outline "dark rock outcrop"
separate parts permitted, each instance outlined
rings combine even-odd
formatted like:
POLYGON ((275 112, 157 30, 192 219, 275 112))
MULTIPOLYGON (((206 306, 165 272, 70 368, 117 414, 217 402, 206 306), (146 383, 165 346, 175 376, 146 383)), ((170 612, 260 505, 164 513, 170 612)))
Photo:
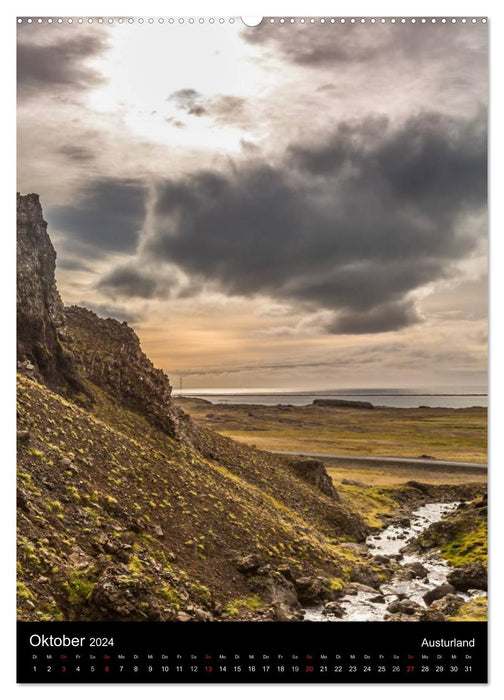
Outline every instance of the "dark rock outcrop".
POLYGON ((55 283, 55 268, 56 254, 47 232, 47 226, 37 194, 18 195, 17 194, 17 352, 18 368, 27 375, 42 381, 55 390, 66 393, 87 393, 86 389, 79 377, 71 355, 63 348, 62 339, 66 333, 63 305, 55 283))
POLYGON ((256 574, 261 565, 261 562, 258 556, 254 553, 241 557, 236 561, 236 567, 239 572, 248 575, 256 574))
POLYGON ((110 318, 104 319, 99 317, 93 312, 78 306, 64 307, 64 316, 70 336, 69 341, 80 374, 130 409, 144 415, 152 424, 173 436, 179 435, 182 422, 182 412, 173 405, 171 399, 171 386, 167 375, 160 369, 156 369, 141 349, 138 336, 127 324, 110 318))
POLYGON ((487 571, 484 565, 480 561, 476 561, 455 569, 451 571, 447 578, 448 582, 458 590, 463 591, 467 591, 471 589, 487 590, 487 571))
POLYGON ((326 470, 324 463, 318 460, 308 459, 289 462, 297 474, 306 481, 314 486, 323 493, 332 498, 339 501, 340 499, 331 479, 326 470))
POLYGON ((342 591, 331 589, 329 582, 319 577, 313 577, 304 576, 294 580, 294 586, 300 603, 305 604, 315 604, 323 602, 331 602, 342 595, 342 591))
POLYGON ((374 405, 372 403, 365 401, 357 401, 341 399, 315 399, 312 403, 312 405, 323 407, 345 408, 349 408, 368 409, 366 410, 374 409, 374 405))
POLYGON ((426 604, 429 605, 435 601, 440 599, 450 594, 454 594, 455 590, 454 586, 448 583, 443 583, 431 590, 426 593, 423 597, 426 604))
POLYGON ((380 577, 378 573, 374 570, 363 566, 357 566, 352 569, 349 576, 350 581, 359 583, 368 586, 372 588, 377 588, 380 583, 380 577))

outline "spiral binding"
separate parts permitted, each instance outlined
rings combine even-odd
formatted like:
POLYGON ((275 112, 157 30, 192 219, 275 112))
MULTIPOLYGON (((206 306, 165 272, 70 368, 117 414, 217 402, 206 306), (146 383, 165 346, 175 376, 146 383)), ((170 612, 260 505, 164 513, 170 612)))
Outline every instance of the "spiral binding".
MULTIPOLYGON (((264 17, 261 24, 278 24, 282 25, 299 24, 308 26, 316 24, 395 24, 399 25, 410 24, 468 24, 487 23, 487 17, 398 17, 319 17, 315 18, 295 17, 264 17)), ((238 17, 139 17, 40 17, 36 18, 28 17, 17 17, 17 24, 37 25, 44 24, 105 24, 169 24, 220 24, 242 22, 243 26, 248 26, 238 17)))

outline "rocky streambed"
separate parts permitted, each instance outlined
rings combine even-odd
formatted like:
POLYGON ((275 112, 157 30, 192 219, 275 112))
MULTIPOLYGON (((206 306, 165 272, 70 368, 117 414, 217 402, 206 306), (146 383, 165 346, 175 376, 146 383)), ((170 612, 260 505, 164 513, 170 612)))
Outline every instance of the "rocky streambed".
POLYGON ((437 550, 422 553, 407 545, 433 524, 440 521, 459 507, 460 502, 426 503, 413 512, 410 518, 405 518, 368 537, 366 543, 369 553, 374 557, 377 564, 390 566, 394 572, 386 583, 373 587, 359 583, 349 583, 338 600, 314 607, 307 607, 304 619, 310 621, 370 621, 393 620, 442 620, 456 613, 460 606, 470 598, 487 594, 478 588, 478 584, 483 587, 485 575, 477 565, 468 571, 468 577, 459 584, 461 589, 449 582, 457 583, 456 571, 439 554, 437 550), (472 575, 474 587, 470 587, 472 575))

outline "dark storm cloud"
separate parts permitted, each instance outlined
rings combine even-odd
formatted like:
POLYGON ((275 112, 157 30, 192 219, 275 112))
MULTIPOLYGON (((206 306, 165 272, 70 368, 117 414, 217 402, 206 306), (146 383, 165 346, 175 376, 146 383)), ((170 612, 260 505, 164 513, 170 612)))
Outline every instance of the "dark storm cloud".
MULTIPOLYGON (((41 92, 52 92, 71 91, 72 94, 95 87, 101 83, 103 79, 100 73, 86 64, 87 59, 94 58, 103 52, 107 46, 106 36, 103 30, 94 30, 86 27, 86 33, 82 33, 72 27, 72 34, 64 38, 58 37, 57 43, 38 43, 39 28, 27 26, 19 31, 17 46, 17 74, 18 94, 22 97, 33 95, 40 96, 41 92)), ((50 29, 56 37, 57 26, 50 29)), ((46 31, 42 38, 47 39, 47 27, 43 27, 46 31)))
MULTIPOLYGON (((268 295, 279 301, 295 302, 305 310, 326 309, 334 311, 334 320, 326 330, 335 333, 361 333, 397 330, 419 320, 409 294, 420 286, 452 275, 454 263, 466 256, 476 245, 475 236, 459 232, 457 224, 467 213, 480 212, 486 203, 486 139, 483 118, 469 122, 425 113, 409 120, 402 127, 393 129, 385 119, 367 119, 359 123, 341 124, 333 134, 318 144, 291 147, 277 167, 256 161, 236 167, 228 174, 206 171, 181 179, 158 184, 150 215, 150 230, 142 242, 140 259, 175 263, 191 278, 215 285, 229 295, 268 295)), ((116 289, 127 292, 119 277, 116 289)), ((144 297, 157 293, 148 285, 144 297)), ((115 280, 109 276, 109 288, 115 280)))
POLYGON ((457 24, 448 26, 438 23, 429 25, 390 23, 382 26, 379 22, 373 26, 368 23, 342 26, 338 23, 308 23, 283 26, 264 21, 256 27, 243 29, 241 34, 244 40, 251 44, 259 45, 264 49, 270 49, 274 54, 287 61, 299 65, 316 68, 323 66, 334 67, 351 64, 390 63, 399 59, 414 62, 420 55, 423 62, 447 57, 459 48, 462 60, 473 62, 478 55, 484 57, 485 49, 480 36, 486 36, 486 25, 457 24))
POLYGON ((243 38, 249 43, 269 46, 277 51, 283 58, 298 64, 316 66, 323 64, 336 65, 343 62, 358 62, 371 59, 376 53, 376 49, 369 45, 369 39, 357 27, 338 35, 335 27, 328 25, 316 25, 316 41, 309 25, 299 25, 289 26, 287 31, 283 31, 283 27, 264 21, 255 28, 247 28, 242 31, 243 38))
POLYGON ((104 178, 90 182, 78 195, 72 205, 50 207, 47 211, 47 218, 51 227, 65 235, 65 250, 83 252, 90 257, 99 257, 105 252, 127 252, 135 249, 144 219, 145 209, 144 201, 146 192, 144 185, 137 180, 104 178))
POLYGON ((450 218, 462 198, 464 206, 478 205, 486 199, 486 114, 482 111, 476 120, 451 119, 439 114, 422 114, 408 120, 404 127, 394 133, 391 138, 382 139, 387 130, 387 120, 372 118, 358 124, 341 124, 330 139, 317 147, 296 146, 291 148, 291 153, 298 166, 316 175, 329 176, 336 173, 345 165, 358 170, 359 183, 369 185, 379 193, 384 187, 405 205, 410 204, 420 210, 425 205, 431 214, 435 208, 441 217, 446 213, 450 218))
POLYGON ((377 306, 366 312, 355 314, 344 314, 333 324, 329 326, 327 330, 334 333, 351 334, 359 334, 391 331, 400 329, 417 322, 419 319, 415 308, 412 303, 402 302, 394 302, 377 306))
POLYGON ((101 278, 98 284, 98 288, 105 291, 111 290, 114 295, 124 295, 130 297, 137 297, 149 299, 153 298, 156 294, 157 290, 157 285, 156 280, 138 270, 134 265, 129 264, 125 264, 115 268, 101 278))

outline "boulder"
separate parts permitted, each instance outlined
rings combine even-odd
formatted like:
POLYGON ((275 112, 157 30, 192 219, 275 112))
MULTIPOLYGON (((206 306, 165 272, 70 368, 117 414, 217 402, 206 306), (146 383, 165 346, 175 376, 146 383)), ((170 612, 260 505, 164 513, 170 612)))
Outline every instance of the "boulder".
POLYGON ((261 566, 261 562, 257 554, 253 553, 252 554, 246 555, 240 558, 236 562, 236 567, 239 572, 248 575, 252 575, 256 573, 261 566))
POLYGON ((424 594, 423 599, 428 606, 433 602, 444 597, 446 595, 455 593, 455 588, 449 583, 444 583, 431 590, 424 594))
POLYGON ((183 611, 179 611, 175 616, 175 620, 179 622, 188 622, 192 620, 192 619, 191 615, 183 611))
POLYGON ((299 607, 299 602, 297 590, 293 582, 288 580, 278 572, 273 571, 261 582, 262 596, 265 600, 269 599, 276 603, 280 603, 289 608, 295 608, 299 607))
POLYGON ((390 603, 387 608, 387 611, 391 613, 399 613, 405 615, 415 615, 422 607, 417 603, 408 599, 404 599, 402 600, 397 600, 390 603))
POLYGON ((21 444, 28 444, 28 443, 30 439, 30 432, 27 430, 18 430, 17 433, 17 442, 21 444))
POLYGON ((422 610, 418 618, 419 621, 428 622, 442 622, 446 620, 445 615, 439 610, 428 608, 430 609, 422 610))
POLYGON ((273 604, 273 618, 275 621, 286 622, 294 621, 298 619, 298 616, 294 613, 285 605, 280 602, 276 601, 273 604))
POLYGON ((388 622, 410 622, 418 620, 420 613, 419 611, 418 614, 412 615, 407 614, 403 613, 394 613, 385 615, 384 620, 388 622))
POLYGON ((343 595, 356 595, 359 593, 367 593, 376 594, 377 590, 373 587, 368 586, 364 584, 358 583, 351 583, 346 585, 343 591, 343 595))
POLYGON ((378 564, 388 564, 390 561, 390 557, 386 555, 383 555, 379 554, 381 555, 377 555, 374 557, 374 561, 378 564))
POLYGON ((377 572, 372 569, 367 568, 363 566, 356 566, 350 573, 350 581, 359 583, 363 584, 372 588, 377 588, 380 583, 380 578, 377 572))
POLYGON ((451 616, 456 614, 461 606, 464 604, 464 599, 461 597, 453 594, 449 594, 433 602, 430 607, 431 610, 436 610, 440 611, 444 615, 451 616))
POLYGON ((383 595, 377 595, 372 598, 369 599, 369 602, 374 603, 381 604, 385 604, 385 599, 383 595))
POLYGON ((428 576, 428 572, 421 562, 414 562, 406 566, 408 571, 412 572, 414 578, 424 578, 428 576))
POLYGON ((160 538, 164 537, 165 534, 163 530, 159 525, 155 524, 152 527, 152 532, 153 530, 155 536, 160 538))
POLYGON ((458 590, 463 591, 467 591, 471 589, 487 590, 487 571, 484 565, 480 562, 476 561, 453 570, 447 577, 448 582, 458 590))
POLYGON ((333 601, 326 603, 322 612, 323 616, 334 616, 340 618, 344 617, 344 610, 342 606, 336 602, 333 601))
POLYGON ((294 581, 295 589, 300 603, 311 604, 318 602, 331 601, 336 597, 340 595, 341 591, 331 591, 329 587, 325 585, 324 581, 320 578, 300 577, 294 581))
POLYGON ((341 483, 344 485, 351 485, 360 487, 365 488, 369 488, 369 485, 365 483, 356 480, 350 479, 344 478, 346 479, 342 479, 341 483))
POLYGON ((211 613, 207 610, 205 610, 201 608, 195 608, 194 611, 194 619, 199 622, 209 622, 213 621, 213 617, 211 613))

